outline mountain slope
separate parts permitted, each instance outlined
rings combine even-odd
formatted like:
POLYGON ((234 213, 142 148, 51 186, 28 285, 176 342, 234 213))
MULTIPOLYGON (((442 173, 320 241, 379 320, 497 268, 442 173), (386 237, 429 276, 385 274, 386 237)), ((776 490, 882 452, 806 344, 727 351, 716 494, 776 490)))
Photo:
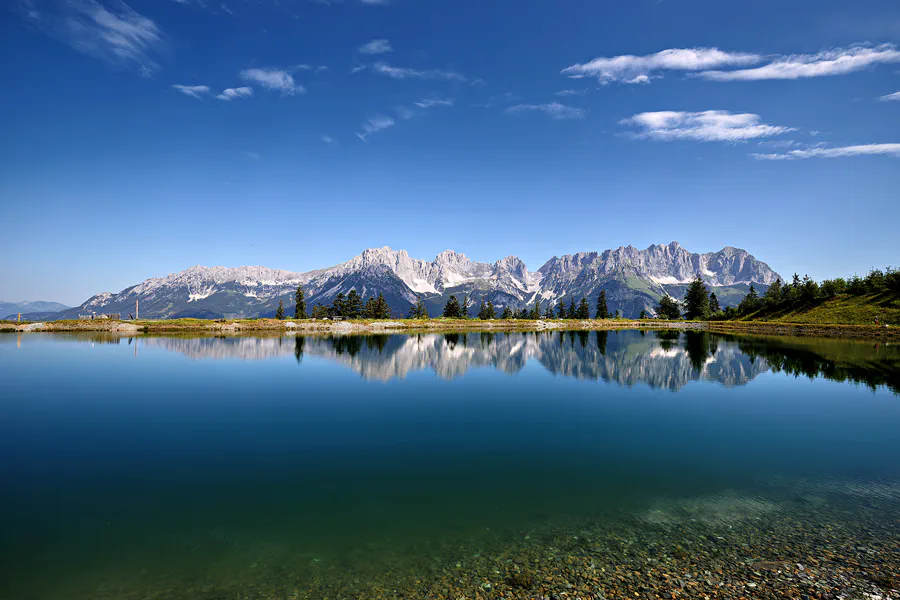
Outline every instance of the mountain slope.
POLYGON ((28 315, 30 318, 36 315, 49 315, 61 311, 66 310, 71 307, 60 303, 44 301, 34 301, 10 302, 0 301, 0 318, 7 319, 15 319, 20 312, 23 316, 28 315))
POLYGON ((140 301, 139 316, 144 318, 206 317, 244 318, 273 316, 280 300, 285 304, 287 315, 291 315, 297 285, 303 285, 310 309, 315 303, 330 304, 336 295, 355 289, 365 298, 382 292, 396 315, 403 316, 420 297, 434 316, 439 314, 449 295, 469 295, 473 315, 482 298, 492 301, 498 309, 552 302, 590 299, 592 309, 600 290, 606 290, 611 311, 620 310, 624 316, 635 317, 644 309, 651 314, 660 297, 668 293, 680 298, 687 283, 698 275, 719 293, 725 306, 737 303, 751 283, 762 290, 780 277, 766 265, 742 249, 727 247, 716 253, 694 254, 674 242, 639 250, 631 246, 610 250, 554 257, 533 273, 514 255, 491 263, 477 262, 449 249, 429 261, 411 258, 406 251, 386 247, 369 249, 346 262, 333 267, 302 273, 258 267, 227 268, 198 266, 160 278, 152 278, 118 293, 100 293, 76 308, 60 312, 57 318, 76 318, 78 314, 107 313, 134 314, 136 301, 140 301))

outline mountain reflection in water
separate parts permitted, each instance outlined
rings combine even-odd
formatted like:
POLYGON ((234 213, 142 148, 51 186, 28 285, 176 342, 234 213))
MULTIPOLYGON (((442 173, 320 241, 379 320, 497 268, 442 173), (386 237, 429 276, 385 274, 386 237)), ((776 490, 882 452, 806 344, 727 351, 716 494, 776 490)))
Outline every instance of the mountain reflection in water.
POLYGON ((141 344, 184 354, 193 359, 231 359, 260 360, 293 354, 300 364, 305 356, 321 357, 346 365, 366 379, 386 381, 430 368, 441 378, 452 379, 463 375, 473 368, 490 367, 510 375, 520 372, 530 360, 556 375, 588 380, 601 380, 629 387, 642 382, 653 388, 677 390, 691 381, 713 381, 728 387, 744 385, 766 371, 863 383, 872 387, 885 385, 896 391, 900 390, 900 350, 897 346, 810 338, 761 338, 718 335, 705 332, 633 331, 559 331, 500 333, 483 332, 405 335, 245 337, 151 337, 141 339, 141 344))

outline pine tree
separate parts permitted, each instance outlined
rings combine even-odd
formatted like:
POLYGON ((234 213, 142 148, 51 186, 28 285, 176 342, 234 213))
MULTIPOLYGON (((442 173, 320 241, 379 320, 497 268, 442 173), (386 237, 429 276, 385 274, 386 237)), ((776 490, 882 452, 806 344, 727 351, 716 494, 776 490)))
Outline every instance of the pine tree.
MULTIPOLYGON (((383 295, 384 294, 380 292, 374 302, 373 319, 389 319, 393 315, 390 307, 383 295)), ((427 311, 424 316, 427 317, 427 311)), ((424 311, 424 306, 422 308, 424 311)))
POLYGON ((741 315, 746 315, 756 311, 759 307, 759 297, 752 283, 751 282, 748 292, 738 305, 737 310, 741 315))
POLYGON ((596 311, 596 315, 595 315, 597 319, 608 319, 610 315, 608 307, 607 299, 605 290, 601 290, 598 296, 597 303, 596 311))
POLYGON ((275 318, 281 320, 285 319, 284 307, 283 302, 282 300, 279 300, 279 304, 277 309, 276 311, 275 318))
POLYGON ((479 311, 477 317, 481 320, 488 320, 487 311, 487 306, 485 301, 483 297, 482 297, 479 311))
POLYGON ((567 315, 566 314, 566 309, 565 304, 563 299, 561 298, 559 301, 557 308, 557 319, 565 319, 567 315))
POLYGON ((782 281, 779 279, 772 283, 769 287, 764 295, 764 302, 770 307, 777 307, 782 301, 782 281))
POLYGON ((536 299, 535 304, 530 313, 528 317, 532 320, 539 320, 541 317, 540 299, 536 299))
POLYGON ((513 314, 508 305, 504 306, 504 307, 500 317, 503 320, 509 320, 513 318, 513 314))
POLYGON ((647 313, 645 309, 642 309, 640 313, 639 318, 640 320, 644 320, 648 318, 648 317, 647 313))
POLYGON ((667 295, 661 298, 657 310, 657 315, 661 318, 671 320, 680 319, 681 315, 679 306, 676 300, 667 295))
POLYGON ((618 308, 615 312, 615 319, 620 319, 621 317, 621 312, 618 308))
POLYGON ((577 316, 577 311, 575 303, 574 298, 572 298, 569 306, 566 312, 566 319, 575 319, 577 316))
POLYGON ((588 303, 585 297, 583 297, 580 302, 577 309, 577 318, 582 319, 590 319, 590 308, 588 303))
POLYGON ((427 310, 421 298, 418 298, 416 304, 412 306, 409 312, 408 317, 414 319, 425 319, 429 318, 427 310))
POLYGON ((362 312, 363 306, 362 298, 355 288, 350 290, 346 300, 345 307, 344 316, 350 319, 355 319, 359 318, 362 312))
POLYGON ((544 318, 547 319, 554 319, 554 311, 552 303, 548 301, 545 312, 544 318))
POLYGON ((488 300, 487 305, 487 312, 486 312, 488 320, 492 320, 496 318, 496 313, 495 308, 491 300, 488 300))
POLYGON ((363 318, 368 319, 375 319, 375 298, 371 295, 366 302, 363 309, 362 314, 363 318))
POLYGON ((455 295, 451 295, 444 307, 443 313, 443 317, 448 318, 461 318, 461 306, 455 295))
POLYGON ((329 311, 331 317, 341 317, 345 316, 346 306, 346 302, 345 295, 339 291, 332 303, 331 310, 329 311))
POLYGON ((468 318, 468 314, 470 306, 469 298, 467 294, 463 297, 463 302, 459 305, 460 311, 459 318, 468 318))
POLYGON ((323 319, 329 317, 329 309, 325 306, 318 302, 313 308, 311 313, 312 319, 323 319))
POLYGON ((307 319, 307 313, 305 297, 302 285, 299 285, 297 289, 295 297, 296 301, 294 319, 307 319))
POLYGON ((709 315, 716 315, 721 312, 721 309, 719 301, 715 292, 712 292, 709 297, 709 315))
POLYGON ((708 319, 710 311, 709 302, 709 293, 700 275, 696 275, 698 276, 689 284, 685 294, 684 302, 685 304, 685 318, 689 320, 708 319))

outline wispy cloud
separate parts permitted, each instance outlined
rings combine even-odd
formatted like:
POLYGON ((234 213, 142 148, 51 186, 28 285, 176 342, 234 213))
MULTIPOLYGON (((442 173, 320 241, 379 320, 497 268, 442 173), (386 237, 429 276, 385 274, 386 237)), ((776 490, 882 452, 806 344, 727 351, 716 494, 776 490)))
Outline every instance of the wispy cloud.
POLYGON ((279 91, 286 95, 292 95, 296 93, 305 93, 305 88, 295 82, 294 78, 288 71, 280 69, 272 69, 252 68, 241 71, 240 76, 244 80, 254 82, 261 86, 272 90, 279 91))
POLYGON ((467 77, 455 72, 436 69, 426 70, 417 70, 409 68, 395 67, 383 62, 378 62, 371 68, 376 72, 398 80, 409 79, 439 79, 464 82, 467 81, 467 77))
POLYGON ((362 45, 358 49, 359 53, 373 55, 390 53, 394 50, 387 39, 374 39, 362 45))
POLYGON ((892 43, 878 46, 855 46, 845 49, 839 48, 820 52, 816 54, 794 55, 780 57, 767 64, 755 68, 726 71, 708 70, 695 74, 696 76, 715 81, 791 80, 796 79, 847 74, 868 68, 878 64, 900 62, 900 51, 892 43))
POLYGON ((395 121, 391 118, 384 115, 379 114, 362 123, 362 128, 363 132, 355 134, 363 141, 367 141, 367 138, 371 135, 395 125, 395 121))
POLYGON ((882 96, 879 99, 882 101, 900 101, 900 91, 894 93, 882 96))
POLYGON ((759 160, 793 160, 813 158, 835 158, 870 155, 885 155, 900 158, 900 143, 887 143, 883 144, 872 144, 837 147, 819 147, 810 149, 794 150, 785 153, 763 154, 752 154, 753 157, 759 160))
POLYGON ((49 35, 67 44, 78 51, 113 64, 138 68, 142 74, 148 75, 159 68, 152 55, 160 51, 163 44, 163 34, 156 22, 134 10, 123 2, 117 2, 114 9, 96 0, 70 0, 65 2, 29 0, 20 4, 21 10, 28 20, 49 35))
POLYGON ((330 136, 326 135, 322 135, 320 139, 326 144, 333 147, 338 145, 338 143, 335 139, 330 136))
POLYGON ((444 99, 440 98, 426 98, 414 103, 416 106, 423 109, 429 109, 427 108, 446 106, 446 107, 453 106, 455 101, 451 98, 444 99))
POLYGON ((253 88, 245 86, 244 87, 234 88, 228 88, 224 90, 216 96, 217 99, 229 101, 233 99, 248 98, 253 96, 253 88))
POLYGON ((689 112, 665 111, 640 113, 619 123, 636 126, 640 131, 634 136, 663 141, 680 140, 690 140, 712 142, 738 142, 783 134, 796 129, 762 123, 759 115, 748 113, 734 114, 727 111, 710 110, 701 112, 689 112))
POLYGON ((261 155, 259 153, 251 151, 248 151, 243 154, 249 159, 257 161, 261 159, 261 155))
POLYGON ((554 95, 563 97, 572 96, 581 96, 585 94, 586 90, 565 89, 554 93, 554 95))
POLYGON ((717 48, 694 48, 690 49, 668 49, 654 54, 642 56, 624 55, 609 57, 600 57, 586 63, 573 65, 562 70, 562 74, 573 78, 594 77, 602 83, 618 82, 631 83, 649 83, 651 75, 656 72, 668 70, 683 71, 695 71, 715 68, 721 66, 748 65, 760 62, 763 58, 756 54, 721 51, 717 48))
POLYGON ((571 107, 555 102, 546 104, 520 104, 507 108, 506 112, 510 114, 518 114, 530 112, 543 112, 555 120, 576 119, 584 118, 586 112, 584 109, 571 107))
POLYGON ((363 4, 372 5, 385 5, 389 4, 389 0, 360 0, 363 4))
POLYGON ((173 84, 171 87, 189 96, 202 100, 202 96, 210 93, 210 87, 203 85, 187 85, 173 84))

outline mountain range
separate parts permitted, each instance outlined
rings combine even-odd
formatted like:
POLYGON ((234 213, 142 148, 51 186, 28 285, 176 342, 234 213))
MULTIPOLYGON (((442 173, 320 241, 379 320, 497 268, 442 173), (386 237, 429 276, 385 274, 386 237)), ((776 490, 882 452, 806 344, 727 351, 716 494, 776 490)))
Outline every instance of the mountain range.
POLYGON ((746 251, 728 246, 717 252, 696 254, 674 242, 641 250, 629 246, 601 252, 586 252, 552 258, 536 271, 530 273, 523 261, 513 255, 491 263, 476 262, 452 250, 442 252, 432 261, 413 258, 405 251, 386 247, 368 249, 343 264, 307 272, 293 272, 260 267, 195 267, 160 278, 151 278, 116 293, 97 294, 78 307, 58 312, 54 318, 76 318, 78 314, 120 313, 124 316, 134 313, 135 301, 140 301, 139 317, 156 319, 190 317, 207 318, 249 318, 274 316, 279 300, 284 302, 288 315, 293 313, 294 294, 299 284, 303 286, 309 309, 316 303, 330 304, 338 293, 348 294, 353 288, 365 298, 382 292, 396 316, 403 316, 420 297, 431 315, 439 315, 450 295, 468 295, 475 314, 482 298, 492 301, 496 308, 529 306, 539 299, 542 303, 588 299, 593 307, 600 290, 606 290, 610 311, 620 310, 624 317, 637 317, 643 309, 652 315, 661 296, 668 294, 680 300, 688 283, 698 275, 716 292, 723 307, 738 303, 752 283, 761 292, 781 276, 746 251))
POLYGON ((41 301, 32 301, 12 302, 0 301, 0 318, 11 320, 15 320, 20 312, 25 319, 32 320, 42 319, 70 308, 69 306, 57 302, 41 301))

